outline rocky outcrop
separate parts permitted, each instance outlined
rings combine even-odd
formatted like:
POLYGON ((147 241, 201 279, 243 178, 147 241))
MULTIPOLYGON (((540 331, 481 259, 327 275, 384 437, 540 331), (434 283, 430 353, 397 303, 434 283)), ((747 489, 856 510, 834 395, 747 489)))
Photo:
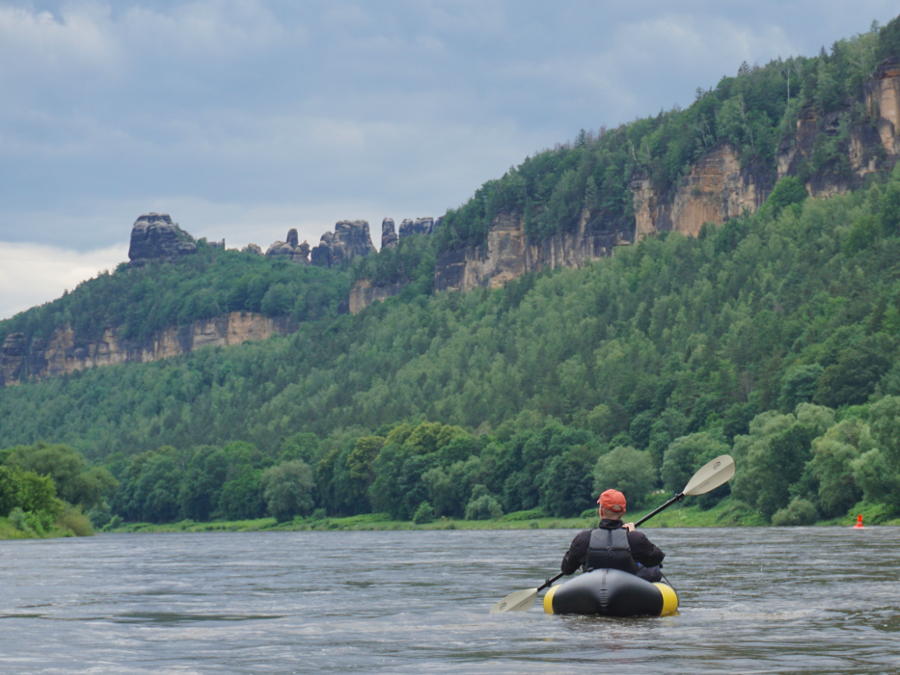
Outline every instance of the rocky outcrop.
POLYGON ((900 139, 897 134, 900 129, 900 61, 885 61, 879 65, 872 80, 867 84, 865 95, 866 105, 870 115, 877 120, 877 130, 882 147, 887 154, 894 156, 900 155, 900 139))
POLYGON ((267 257, 274 258, 286 259, 292 262, 309 264, 310 248, 307 240, 298 245, 298 232, 295 228, 291 228, 287 234, 286 241, 277 241, 270 245, 265 254, 267 257))
POLYGON ((435 290, 469 290, 479 287, 496 288, 526 273, 561 267, 580 267, 590 262, 609 255, 614 247, 626 242, 619 231, 592 231, 589 211, 583 211, 575 232, 554 235, 539 242, 530 242, 525 232, 523 217, 513 214, 501 214, 493 221, 485 245, 448 251, 441 255, 437 262, 435 276, 435 290))
POLYGON ((233 312, 215 318, 197 321, 189 325, 164 330, 142 344, 134 344, 120 338, 114 329, 107 328, 100 339, 89 343, 77 341, 72 326, 61 326, 48 341, 34 340, 29 346, 23 333, 12 333, 7 336, 0 352, 0 386, 15 384, 27 378, 38 379, 68 374, 93 367, 130 363, 150 362, 181 355, 202 347, 239 345, 247 341, 264 340, 274 335, 288 333, 293 327, 287 319, 277 319, 249 312, 233 312))
POLYGON ((149 213, 140 216, 134 224, 132 230, 128 255, 132 265, 141 265, 154 261, 171 261, 181 256, 195 253, 197 249, 196 241, 186 232, 173 222, 168 214, 149 213))
POLYGON ((385 218, 382 223, 382 227, 381 250, 385 250, 397 246, 399 239, 395 229, 395 221, 391 218, 385 218))
POLYGON ((634 239, 638 240, 652 233, 666 231, 676 231, 689 236, 696 236, 704 223, 720 224, 745 212, 753 212, 762 204, 771 189, 771 182, 761 179, 742 167, 737 154, 731 146, 723 145, 710 152, 699 160, 671 195, 659 195, 652 187, 648 178, 640 178, 631 183, 633 208, 635 214, 634 239))
POLYGON ((404 219, 401 223, 399 229, 399 237, 402 238, 416 234, 430 234, 434 231, 435 221, 432 217, 421 217, 414 219, 404 219))
POLYGON ((311 250, 311 262, 315 265, 325 267, 332 267, 348 262, 357 257, 368 255, 376 251, 371 240, 368 222, 363 220, 350 221, 344 220, 336 223, 334 232, 327 232, 323 234, 319 245, 311 250))
POLYGON ((349 311, 352 314, 356 314, 375 302, 384 300, 399 294, 406 284, 399 282, 383 285, 375 285, 370 279, 361 279, 353 285, 350 292, 348 301, 349 311))

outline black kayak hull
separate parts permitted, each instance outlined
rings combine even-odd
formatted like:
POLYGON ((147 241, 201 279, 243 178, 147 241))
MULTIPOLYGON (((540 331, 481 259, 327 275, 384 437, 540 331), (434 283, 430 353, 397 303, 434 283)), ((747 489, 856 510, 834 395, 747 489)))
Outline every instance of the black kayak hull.
POLYGON ((549 589, 544 598, 544 611, 551 614, 576 614, 624 617, 635 616, 665 616, 677 613, 678 597, 673 587, 661 582, 651 583, 632 574, 616 569, 598 569, 581 575, 549 589))

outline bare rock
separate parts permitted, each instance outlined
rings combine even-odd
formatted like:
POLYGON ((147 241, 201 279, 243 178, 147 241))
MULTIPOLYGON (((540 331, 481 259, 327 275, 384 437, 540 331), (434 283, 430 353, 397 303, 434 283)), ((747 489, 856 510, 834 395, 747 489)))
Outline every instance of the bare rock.
POLYGON ((285 258, 293 262, 306 264, 310 262, 310 245, 305 240, 302 244, 298 244, 298 233, 295 228, 291 228, 287 234, 287 241, 277 241, 270 245, 265 254, 267 257, 278 258, 285 258))
POLYGON ((193 237, 173 222, 168 214, 149 213, 140 216, 133 225, 128 256, 132 265, 141 265, 148 262, 173 260, 181 256, 196 253, 197 247, 196 242, 193 237))
POLYGON ((434 228, 434 219, 430 217, 421 217, 414 219, 405 219, 401 222, 399 230, 399 238, 403 238, 415 234, 431 234, 434 228))
POLYGON ((393 218, 384 218, 382 224, 382 228, 381 251, 397 245, 398 243, 398 236, 395 230, 395 224, 393 218))
POLYGON ((315 265, 325 267, 331 267, 343 264, 359 257, 375 252, 375 249, 371 241, 368 222, 363 220, 350 221, 344 220, 336 223, 334 232, 327 232, 321 236, 320 244, 311 250, 311 262, 315 265))

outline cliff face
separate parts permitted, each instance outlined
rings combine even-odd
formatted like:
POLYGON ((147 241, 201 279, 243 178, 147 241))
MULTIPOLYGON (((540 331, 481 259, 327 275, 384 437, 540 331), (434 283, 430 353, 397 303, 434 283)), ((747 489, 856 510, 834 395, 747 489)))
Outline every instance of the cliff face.
POLYGON ((727 144, 710 152, 695 164, 688 175, 681 181, 672 197, 657 194, 652 188, 648 179, 640 179, 632 183, 635 224, 633 241, 660 231, 675 231, 695 237, 704 223, 721 223, 746 211, 753 212, 761 205, 771 188, 742 167, 736 152, 727 144))
POLYGON ((374 285, 370 279, 362 279, 351 287, 348 302, 350 313, 355 314, 375 302, 384 300, 399 294, 405 285, 404 283, 396 283, 385 285, 374 285))
POLYGON ((588 231, 588 212, 583 212, 576 232, 552 236, 537 243, 528 242, 522 217, 515 214, 501 214, 494 220, 485 245, 445 252, 437 261, 435 279, 435 290, 470 290, 477 287, 497 288, 511 280, 530 272, 557 267, 578 267, 609 254, 614 246, 622 242, 619 235, 614 232, 592 233, 588 231))
MULTIPOLYGON (((764 203, 778 178, 800 173, 805 161, 810 159, 821 136, 840 134, 837 114, 820 118, 812 111, 805 111, 798 120, 794 133, 778 151, 775 174, 757 171, 742 165, 737 152, 727 144, 715 148, 699 159, 670 194, 661 194, 654 190, 648 178, 638 178, 631 183, 634 224, 628 233, 594 233, 587 224, 591 214, 583 214, 577 232, 552 237, 537 244, 529 243, 525 237, 521 217, 514 214, 503 214, 494 220, 485 245, 444 252, 438 260, 434 286, 438 290, 467 290, 480 286, 496 287, 523 274, 545 268, 576 267, 609 254, 616 245, 628 244, 657 232, 674 231, 695 237, 705 223, 720 224, 745 212, 754 212, 764 203)), ((806 191, 813 197, 825 197, 845 192, 859 185, 865 176, 894 165, 900 157, 900 63, 882 63, 865 89, 863 98, 870 120, 849 130, 846 146, 849 174, 825 171, 806 180, 806 191)))
POLYGON ((866 103, 870 114, 878 120, 877 127, 880 140, 885 152, 889 155, 895 156, 900 155, 900 140, 897 133, 900 128, 900 63, 884 63, 879 66, 873 79, 869 84, 866 91, 866 103))
POLYGON ((267 339, 273 335, 287 333, 291 328, 287 322, 248 312, 234 312, 211 319, 198 321, 188 326, 170 328, 161 332, 145 343, 136 345, 120 338, 113 329, 106 329, 101 339, 95 342, 77 343, 71 326, 60 327, 47 342, 35 340, 29 347, 22 332, 8 335, 0 351, 0 386, 15 384, 27 377, 42 379, 71 373, 93 367, 129 363, 151 362, 180 355, 202 347, 236 345, 248 341, 267 339))

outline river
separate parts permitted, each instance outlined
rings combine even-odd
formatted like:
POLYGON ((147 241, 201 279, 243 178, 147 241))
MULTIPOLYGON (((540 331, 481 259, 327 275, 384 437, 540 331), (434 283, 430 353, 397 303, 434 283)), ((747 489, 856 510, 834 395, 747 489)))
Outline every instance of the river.
POLYGON ((490 606, 510 592, 536 586, 557 572, 559 561, 575 530, 107 534, 77 539, 0 541, 0 673, 201 673, 426 672, 517 673, 572 672, 577 669, 619 673, 886 673, 900 672, 900 527, 846 528, 644 529, 667 554, 665 572, 680 594, 681 612, 671 617, 628 620, 544 615, 538 601, 530 611, 490 615, 490 606))

